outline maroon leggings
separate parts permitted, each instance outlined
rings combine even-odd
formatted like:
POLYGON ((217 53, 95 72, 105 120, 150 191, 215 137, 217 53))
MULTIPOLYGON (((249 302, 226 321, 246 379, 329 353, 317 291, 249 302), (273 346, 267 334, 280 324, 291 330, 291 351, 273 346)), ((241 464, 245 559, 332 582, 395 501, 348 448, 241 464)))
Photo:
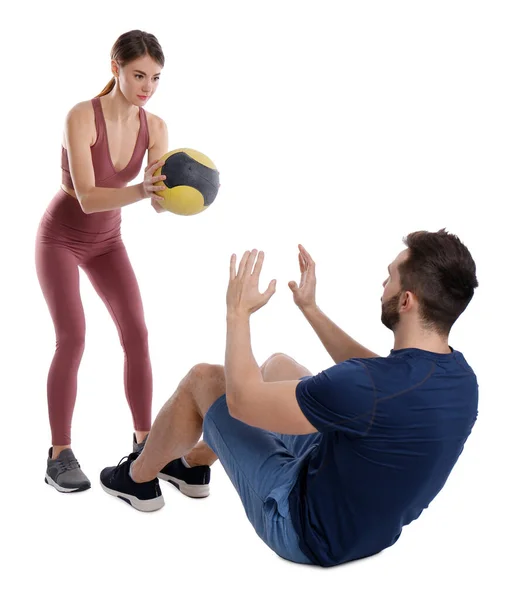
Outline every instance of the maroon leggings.
MULTIPOLYGON (((124 382, 127 400, 132 414, 134 429, 140 431, 149 431, 151 424, 152 387, 152 374, 148 346, 148 337, 139 287, 121 237, 118 219, 84 219, 96 215, 83 215, 79 218, 99 231, 92 232, 70 226, 55 219, 51 212, 46 212, 42 219, 38 230, 36 244, 36 266, 38 278, 54 324, 56 336, 56 349, 48 375, 47 388, 49 415, 53 445, 66 445, 71 443, 71 425, 77 390, 77 378, 85 343, 85 318, 79 290, 79 267, 86 273, 95 289, 106 305, 117 327, 125 357, 124 382)), ((62 190, 54 199, 69 204, 78 202, 62 190)))

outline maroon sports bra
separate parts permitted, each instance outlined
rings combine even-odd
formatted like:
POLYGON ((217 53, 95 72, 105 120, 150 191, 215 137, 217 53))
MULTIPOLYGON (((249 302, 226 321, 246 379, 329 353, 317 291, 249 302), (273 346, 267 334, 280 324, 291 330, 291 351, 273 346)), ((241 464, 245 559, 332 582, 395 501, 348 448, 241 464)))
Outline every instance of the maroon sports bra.
MULTIPOLYGON (((100 98, 96 97, 91 100, 94 109, 97 138, 95 142, 91 147, 91 151, 95 177, 95 187, 102 187, 117 188, 124 187, 131 181, 136 178, 140 171, 145 153, 149 146, 149 135, 146 115, 143 108, 139 107, 140 126, 136 143, 132 156, 127 166, 119 172, 115 170, 110 155, 106 126, 100 98)), ((70 188, 74 189, 70 173, 67 150, 62 146, 62 158, 61 162, 62 174, 62 183, 70 188)))

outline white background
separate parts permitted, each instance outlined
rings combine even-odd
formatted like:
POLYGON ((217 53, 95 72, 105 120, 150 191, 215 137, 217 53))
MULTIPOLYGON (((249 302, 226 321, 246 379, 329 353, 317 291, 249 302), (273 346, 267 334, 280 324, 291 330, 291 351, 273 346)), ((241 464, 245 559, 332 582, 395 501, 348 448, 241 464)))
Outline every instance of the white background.
POLYGON ((186 2, 167 0, 160 2, 15 3, 2 16, 2 184, 1 405, 3 441, 1 535, 7 558, 1 585, 12 597, 133 598, 153 597, 290 598, 342 597, 407 598, 504 597, 498 557, 503 557, 503 391, 502 378, 503 308, 503 246, 499 214, 504 194, 504 20, 500 2, 435 1, 186 2), (380 323, 380 296, 387 265, 403 247, 401 238, 412 230, 448 228, 467 244, 477 263, 480 286, 471 305, 454 328, 450 343, 464 353, 480 381, 480 413, 475 429, 444 489, 420 519, 405 529, 397 545, 375 557, 330 570, 298 566, 279 559, 260 541, 245 517, 239 498, 218 462, 213 469, 211 497, 202 501, 190 500, 163 483, 166 507, 155 514, 140 514, 99 488, 99 471, 130 452, 132 429, 123 389, 123 355, 113 322, 84 275, 81 279, 87 326, 87 345, 81 366, 72 445, 93 487, 83 494, 63 495, 43 483, 49 440, 45 385, 54 346, 53 327, 34 272, 34 238, 39 219, 59 185, 61 133, 66 112, 76 103, 96 95, 110 78, 109 51, 118 35, 135 27, 156 34, 167 58, 158 92, 146 107, 167 121, 170 148, 193 147, 209 155, 220 169, 222 186, 214 205, 198 216, 157 215, 146 201, 123 210, 123 235, 141 287, 149 333, 154 376, 154 415, 192 365, 201 362, 223 363, 225 338, 225 296, 230 255, 255 247, 266 251, 263 284, 276 277, 279 289, 270 304, 252 318, 253 348, 258 362, 282 350, 315 372, 331 366, 331 359, 292 302, 287 282, 298 275, 297 243, 303 243, 317 262, 319 306, 341 326, 372 350, 386 355, 392 346, 392 335, 380 323))

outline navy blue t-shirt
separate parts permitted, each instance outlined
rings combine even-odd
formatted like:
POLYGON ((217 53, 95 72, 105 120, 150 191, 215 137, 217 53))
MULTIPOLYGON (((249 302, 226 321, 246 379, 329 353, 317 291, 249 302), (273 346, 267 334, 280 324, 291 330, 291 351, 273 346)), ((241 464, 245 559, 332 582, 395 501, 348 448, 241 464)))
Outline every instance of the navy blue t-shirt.
POLYGON ((320 441, 310 454, 290 495, 290 512, 304 554, 317 564, 327 567, 378 553, 396 542, 404 526, 415 520, 441 490, 458 458, 477 418, 478 388, 476 376, 459 351, 441 354, 410 348, 390 352, 388 357, 346 360, 314 376, 304 377, 298 384, 296 394, 301 410, 312 425, 321 433, 320 441))

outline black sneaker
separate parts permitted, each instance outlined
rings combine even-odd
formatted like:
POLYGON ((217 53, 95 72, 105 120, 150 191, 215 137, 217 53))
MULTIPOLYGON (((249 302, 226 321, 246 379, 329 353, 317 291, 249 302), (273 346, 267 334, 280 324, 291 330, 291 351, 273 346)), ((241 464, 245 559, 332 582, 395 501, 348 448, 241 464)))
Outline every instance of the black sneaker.
POLYGON ((56 459, 51 458, 53 449, 51 446, 48 453, 47 466, 45 477, 45 482, 53 487, 58 491, 64 493, 68 493, 84 491, 91 487, 90 481, 83 472, 71 449, 69 448, 62 450, 56 459))
MULTIPOLYGON (((210 493, 209 485, 210 481, 210 467, 206 466, 186 467, 181 459, 176 459, 165 466, 158 475, 159 478, 171 483, 176 487, 184 494, 190 497, 197 498, 207 497, 210 493)), ((140 454, 144 448, 148 435, 142 443, 138 443, 134 432, 133 437, 133 452, 140 454)))
POLYGON ((149 512, 161 509, 164 505, 164 501, 157 478, 145 483, 137 483, 133 481, 129 474, 131 463, 138 457, 138 453, 132 453, 127 457, 123 457, 116 467, 107 467, 101 471, 100 478, 102 488, 108 493, 123 500, 139 511, 149 512), (121 462, 126 458, 126 462, 121 462))
POLYGON ((158 473, 158 477, 172 484, 180 490, 184 495, 194 498, 203 498, 208 496, 210 492, 210 473, 211 471, 209 466, 204 466, 186 467, 180 458, 169 463, 158 473))

